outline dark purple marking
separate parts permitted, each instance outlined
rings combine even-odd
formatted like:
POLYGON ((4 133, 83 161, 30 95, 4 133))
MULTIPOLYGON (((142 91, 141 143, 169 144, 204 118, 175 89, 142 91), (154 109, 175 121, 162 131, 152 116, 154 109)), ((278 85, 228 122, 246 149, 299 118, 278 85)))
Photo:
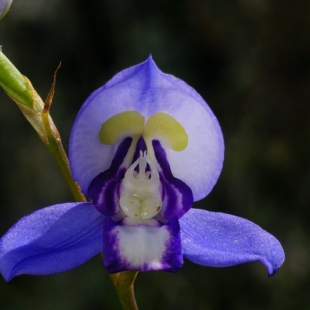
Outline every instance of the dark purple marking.
POLYGON ((143 138, 144 137, 140 137, 140 139, 138 140, 132 162, 135 162, 140 156, 140 151, 145 152, 147 150, 145 142, 143 138))
POLYGON ((103 241, 104 247, 103 246, 104 260, 104 265, 108 272, 111 273, 115 273, 120 271, 129 270, 122 267, 127 264, 126 263, 121 257, 119 252, 118 237, 116 233, 112 233, 112 231, 117 224, 112 220, 109 218, 105 218, 104 221, 103 237, 103 241))
POLYGON ((163 206, 161 213, 165 219, 170 220, 175 216, 180 219, 191 207, 193 203, 193 195, 191 190, 184 182, 179 179, 175 178, 172 173, 165 151, 158 140, 153 140, 152 143, 156 159, 162 170, 160 173, 160 179, 162 183, 163 187, 165 191, 164 195, 163 206), (181 196, 181 199, 178 199, 178 196, 181 196))
POLYGON ((129 149, 132 142, 132 138, 127 137, 129 138, 125 138, 119 146, 112 161, 111 165, 109 169, 99 174, 91 183, 88 189, 88 195, 94 205, 98 211, 107 216, 112 216, 116 214, 119 210, 119 188, 121 180, 123 179, 126 171, 126 167, 121 167, 127 154, 129 149))
POLYGON ((171 236, 171 237, 166 247, 166 251, 164 255, 162 260, 165 266, 172 266, 168 269, 164 269, 172 272, 176 272, 182 267, 183 263, 183 257, 181 240, 180 233, 180 227, 179 222, 177 217, 173 217, 166 225, 171 236))

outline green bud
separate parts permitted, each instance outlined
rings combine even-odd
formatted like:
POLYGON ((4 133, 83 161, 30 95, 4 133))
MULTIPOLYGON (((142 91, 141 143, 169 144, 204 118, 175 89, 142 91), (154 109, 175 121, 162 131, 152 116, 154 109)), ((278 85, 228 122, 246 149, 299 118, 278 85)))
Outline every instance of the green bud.
POLYGON ((33 100, 31 90, 26 79, 25 78, 10 61, 0 50, 0 85, 9 96, 16 102, 20 104, 25 105, 31 108, 33 107, 33 100))
POLYGON ((42 113, 44 110, 44 103, 33 87, 30 81, 17 70, 17 69, 0 50, 0 85, 11 99, 16 102, 21 111, 37 132, 42 140, 43 142, 47 143, 47 138, 46 133, 42 119, 42 113))

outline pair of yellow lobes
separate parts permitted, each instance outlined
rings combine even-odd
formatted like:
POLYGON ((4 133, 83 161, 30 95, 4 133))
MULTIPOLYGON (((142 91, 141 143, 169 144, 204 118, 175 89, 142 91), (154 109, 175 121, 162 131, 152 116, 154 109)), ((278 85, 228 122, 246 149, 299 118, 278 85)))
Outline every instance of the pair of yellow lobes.
POLYGON ((122 138, 128 136, 138 140, 142 135, 147 145, 149 140, 150 141, 155 138, 165 141, 172 150, 177 151, 182 151, 187 147, 188 141, 188 136, 183 126, 170 115, 163 113, 157 113, 149 117, 146 122, 143 116, 138 111, 125 111, 125 112, 117 114, 113 116, 103 123, 99 133, 99 138, 102 143, 108 145, 114 144, 122 138))

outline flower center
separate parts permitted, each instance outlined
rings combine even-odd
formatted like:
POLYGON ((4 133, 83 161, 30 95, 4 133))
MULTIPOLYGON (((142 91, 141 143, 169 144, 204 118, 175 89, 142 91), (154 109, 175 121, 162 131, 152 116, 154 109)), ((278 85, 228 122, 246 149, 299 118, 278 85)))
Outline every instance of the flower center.
POLYGON ((120 206, 124 213, 129 217, 139 219, 148 219, 152 218, 158 214, 162 207, 162 188, 158 172, 147 156, 145 152, 140 151, 140 156, 128 169, 121 184, 120 206))

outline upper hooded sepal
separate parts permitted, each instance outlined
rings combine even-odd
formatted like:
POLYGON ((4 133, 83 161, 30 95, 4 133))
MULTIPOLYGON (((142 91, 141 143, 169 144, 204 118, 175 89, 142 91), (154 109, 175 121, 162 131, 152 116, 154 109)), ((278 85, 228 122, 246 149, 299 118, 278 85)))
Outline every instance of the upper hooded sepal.
POLYGON ((154 219, 144 220, 139 220, 128 218, 116 223, 106 217, 104 224, 104 265, 109 273, 114 273, 127 270, 145 271, 154 270, 163 270, 175 272, 179 270, 183 264, 183 260, 181 247, 180 230, 179 224, 177 218, 175 218, 164 225, 154 219))
POLYGON ((201 199, 209 193, 218 179, 222 167, 224 154, 224 145, 222 133, 216 117, 203 99, 189 86, 184 82, 171 75, 165 74, 159 70, 152 58, 150 56, 145 62, 120 72, 105 85, 97 90, 86 100, 77 117, 72 130, 69 146, 69 157, 74 179, 80 184, 82 191, 86 193, 90 183, 98 174, 108 169, 114 155, 114 148, 110 145, 103 145, 98 137, 102 124, 115 115, 129 111, 135 111, 140 113, 146 121, 157 113, 163 113, 170 116, 183 127, 188 137, 188 143, 186 148, 179 152, 171 151, 168 158, 173 175, 188 185, 192 190, 194 201, 201 199))
POLYGON ((273 236, 254 223, 242 218, 228 214, 212 212, 196 209, 191 209, 180 221, 182 244, 183 253, 184 257, 195 263, 206 266, 215 267, 225 267, 253 261, 261 261, 266 267, 270 276, 275 274, 284 262, 285 256, 283 249, 279 241, 273 236))
POLYGON ((58 273, 72 269, 84 263, 92 257, 102 251, 102 234, 103 220, 104 216, 100 213, 89 203, 66 203, 48 207, 35 212, 23 218, 14 225, 0 240, 0 272, 7 281, 18 275, 24 274, 43 275, 58 273))

